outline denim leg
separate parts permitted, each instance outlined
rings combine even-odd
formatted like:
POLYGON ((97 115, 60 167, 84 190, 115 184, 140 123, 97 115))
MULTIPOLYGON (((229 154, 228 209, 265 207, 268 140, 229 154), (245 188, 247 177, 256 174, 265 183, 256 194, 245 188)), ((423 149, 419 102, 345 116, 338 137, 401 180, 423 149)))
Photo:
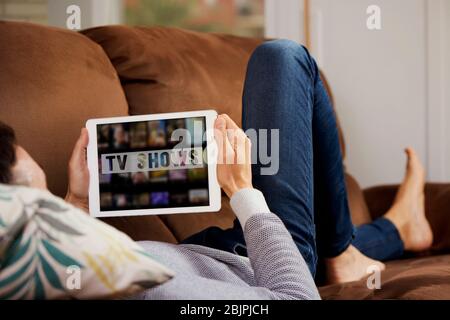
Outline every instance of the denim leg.
MULTIPOLYGON (((336 118, 328 96, 319 75, 317 65, 305 48, 294 42, 286 40, 277 40, 267 42, 256 49, 249 62, 244 88, 243 105, 243 129, 279 129, 279 171, 273 175, 261 175, 261 168, 266 167, 258 161, 252 168, 254 186, 263 192, 272 212, 276 213, 285 224, 314 276, 317 264, 317 251, 321 257, 335 257, 347 248, 354 238, 354 230, 349 211, 336 118)), ((394 237, 396 229, 384 222, 377 222, 357 228, 354 245, 364 253, 376 259, 381 257, 398 255, 402 246, 401 239, 394 237), (382 251, 388 239, 395 241, 392 250, 382 251)), ((195 243, 227 251, 245 255, 245 242, 241 227, 236 220, 232 228, 224 230, 215 227, 209 228, 187 239, 182 243, 195 243)), ((270 140, 268 144, 270 153, 270 140)))
POLYGON ((279 154, 280 169, 276 175, 261 175, 260 169, 264 166, 259 162, 253 166, 253 185, 264 193, 271 211, 277 214, 286 226, 308 264, 313 274, 316 268, 317 257, 316 250, 320 257, 336 257, 352 244, 364 254, 378 260, 387 260, 399 258, 403 253, 403 243, 395 226, 388 220, 381 218, 372 223, 354 228, 351 222, 342 157, 339 141, 337 122, 331 103, 319 75, 316 63, 305 48, 294 42, 285 39, 268 42, 256 49, 249 62, 243 100, 243 129, 280 129, 279 154))
POLYGON ((238 220, 235 219, 232 227, 228 229, 224 230, 218 227, 210 227, 203 230, 189 237, 181 242, 183 244, 193 244, 200 245, 237 254, 243 256, 247 256, 246 246, 244 237, 242 229, 238 220))
MULTIPOLYGON (((272 142, 271 129, 279 130, 279 141, 275 142, 279 147, 279 168, 277 173, 272 175, 261 175, 261 169, 268 166, 261 164, 259 156, 257 163, 252 166, 253 182, 254 187, 262 191, 272 212, 278 215, 288 229, 314 276, 317 260, 315 238, 314 211, 313 141, 313 125, 314 87, 317 80, 316 68, 305 49, 296 43, 285 40, 278 40, 265 43, 256 49, 249 62, 244 89, 242 122, 244 130, 253 129, 258 133, 260 129, 267 129, 269 138, 268 144, 268 153, 273 157, 270 147, 272 142)), ((261 134, 257 134, 259 144, 261 141, 261 134)))
POLYGON ((359 250, 367 256, 376 260, 385 261, 397 259, 403 255, 404 249, 404 244, 397 229, 393 223, 387 219, 383 218, 380 218, 370 223, 356 227, 356 235, 352 244, 359 250))
POLYGON ((280 169, 276 175, 264 176, 260 174, 261 163, 253 167, 253 184, 264 193, 271 211, 275 212, 283 221, 314 274, 317 262, 317 251, 321 256, 330 257, 337 256, 349 246, 353 237, 353 231, 348 204, 336 118, 328 96, 321 80, 316 63, 305 48, 294 42, 286 40, 278 40, 265 43, 256 50, 249 63, 244 94, 244 102, 243 125, 244 129, 280 129, 279 154, 280 169))
MULTIPOLYGON (((353 231, 347 206, 342 164, 335 117, 330 102, 320 79, 317 66, 305 48, 292 41, 284 40, 269 41, 256 49, 249 61, 244 89, 243 104, 243 130, 256 129, 279 130, 279 171, 273 175, 261 175, 261 169, 265 166, 259 161, 252 166, 254 187, 262 191, 272 212, 276 213, 286 226, 306 261, 314 276, 317 264, 316 231, 314 222, 316 198, 335 203, 331 212, 323 212, 324 217, 318 221, 332 220, 322 224, 327 232, 334 226, 330 236, 338 236, 328 243, 322 242, 338 251, 345 249, 351 241, 353 231), (317 167, 324 171, 317 176, 324 181, 316 181, 317 167), (315 190, 322 192, 333 192, 333 194, 315 194, 315 190), (316 153, 325 158, 315 160, 316 153), (327 187, 327 182, 334 185, 327 187)), ((233 228, 220 233, 214 228, 210 228, 186 240, 185 242, 212 245, 223 250, 225 241, 229 251, 233 251, 234 245, 245 245, 240 225, 236 222, 233 228), (233 239, 232 244, 222 238, 232 235, 233 239)), ((269 140, 267 153, 271 153, 269 140)), ((319 205, 323 209, 327 207, 319 205)))

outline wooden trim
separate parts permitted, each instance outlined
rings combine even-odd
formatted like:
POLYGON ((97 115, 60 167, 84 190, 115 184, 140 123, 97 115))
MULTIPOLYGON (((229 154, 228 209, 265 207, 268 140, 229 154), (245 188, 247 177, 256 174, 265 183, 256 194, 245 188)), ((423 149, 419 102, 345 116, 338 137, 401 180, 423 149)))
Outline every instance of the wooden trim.
POLYGON ((303 16, 304 26, 304 38, 305 40, 304 45, 309 49, 311 49, 311 30, 310 11, 310 0, 304 0, 303 16))

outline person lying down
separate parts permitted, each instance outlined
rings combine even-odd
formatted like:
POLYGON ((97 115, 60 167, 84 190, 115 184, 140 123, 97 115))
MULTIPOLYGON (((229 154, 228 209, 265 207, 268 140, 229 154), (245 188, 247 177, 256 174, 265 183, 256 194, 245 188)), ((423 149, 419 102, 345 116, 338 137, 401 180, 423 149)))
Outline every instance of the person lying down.
MULTIPOLYGON (((372 266, 384 270, 383 261, 400 258, 404 251, 422 251, 431 246, 433 236, 424 211, 424 188, 425 172, 414 150, 407 148, 408 163, 405 177, 392 207, 384 216, 368 224, 356 227, 351 222, 335 116, 315 62, 306 49, 295 42, 284 40, 268 41, 256 49, 249 61, 243 99, 243 129, 279 129, 279 171, 273 175, 260 175, 261 163, 251 164, 251 142, 241 129, 226 115, 220 115, 215 122, 215 136, 219 152, 217 170, 219 184, 230 200, 231 207, 237 218, 233 226, 225 231, 213 226, 190 237, 177 245, 152 241, 138 242, 148 253, 156 256, 176 274, 173 279, 133 297, 142 299, 321 299, 314 280, 319 259, 324 262, 326 283, 340 283, 358 280, 366 276, 367 269, 372 266), (219 160, 236 158, 238 150, 243 150, 245 161, 240 164, 219 160), (233 130, 238 139, 229 140, 226 130, 233 130)), ((45 174, 28 153, 15 142, 13 130, 5 125, 0 125, 0 143, 2 150, 0 162, 0 184, 23 184, 33 188, 47 189, 45 174)), ((89 176, 85 155, 88 139, 87 131, 83 129, 76 144, 69 165, 69 183, 66 201, 88 213, 88 198, 89 176)))
MULTIPOLYGON (((230 198, 231 205, 243 227, 247 245, 248 258, 224 251, 197 245, 175 245, 161 242, 149 241, 139 243, 149 253, 155 256, 166 266, 175 272, 174 278, 161 285, 129 298, 138 299, 314 299, 320 299, 316 286, 306 263, 297 248, 285 226, 275 214, 270 213, 262 193, 252 188, 250 162, 242 165, 219 165, 218 177, 222 187, 230 198)), ((32 158, 21 146, 11 146, 15 151, 15 160, 8 161, 12 167, 11 173, 5 172, 5 165, 0 167, 3 171, 0 177, 2 183, 21 183, 36 188, 46 189, 45 174, 32 158)), ((85 159, 85 149, 88 139, 86 130, 84 129, 74 150, 70 165, 70 185, 66 200, 81 209, 86 210, 86 184, 88 177, 85 159)), ((226 138, 219 141, 219 157, 233 152, 230 142, 226 138)), ((216 122, 216 128, 224 132, 226 128, 226 121, 224 117, 219 117, 216 122)), ((1 124, 0 135, 12 135, 12 130, 1 124)), ((243 141, 248 154, 250 150, 247 136, 243 141)), ((8 163, 3 159, 2 164, 8 163)))

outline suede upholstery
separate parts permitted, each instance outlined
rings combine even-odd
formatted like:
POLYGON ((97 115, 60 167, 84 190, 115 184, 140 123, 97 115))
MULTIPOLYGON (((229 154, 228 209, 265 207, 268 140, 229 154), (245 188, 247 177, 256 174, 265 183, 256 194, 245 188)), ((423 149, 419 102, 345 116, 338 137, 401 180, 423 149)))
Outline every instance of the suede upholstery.
POLYGON ((60 196, 65 196, 67 184, 67 164, 74 144, 86 120, 92 117, 127 115, 128 107, 116 72, 102 48, 82 35, 61 29, 51 28, 26 23, 0 22, 0 119, 14 128, 20 143, 38 162, 48 174, 48 185, 51 191, 60 196))
MULTIPOLYGON (((450 251, 450 225, 449 221, 450 217, 450 184, 436 183, 428 183, 425 187, 425 201, 426 215, 434 234, 433 244, 431 251, 435 252, 450 251)), ((391 185, 389 186, 380 186, 367 189, 364 193, 366 201, 370 209, 372 219, 380 217, 388 210, 394 199, 399 185, 391 185)))
MULTIPOLYGON (((121 80, 129 106, 129 113, 133 115, 197 110, 213 108, 219 112, 229 114, 237 123, 241 124, 242 94, 247 60, 255 47, 263 41, 259 39, 248 39, 227 35, 217 35, 192 32, 174 28, 132 28, 124 26, 113 26, 89 29, 81 32, 101 45, 113 64, 121 80)), ((188 236, 211 225, 217 225, 225 228, 231 226, 234 217, 225 198, 220 214, 169 215, 160 218, 171 228, 177 240, 182 240, 188 236)), ((116 219, 109 218, 105 220, 125 231, 127 227, 117 223, 116 219)), ((141 217, 138 221, 147 219, 147 217, 141 217)))
MULTIPOLYGON (((241 98, 246 65, 250 54, 263 39, 249 39, 226 35, 199 33, 169 28, 133 28, 121 26, 108 26, 86 30, 81 33, 17 22, 0 22, 0 120, 10 124, 17 132, 20 143, 40 162, 47 174, 50 190, 59 195, 64 195, 67 183, 66 164, 80 129, 87 119, 97 117, 166 112, 212 108, 228 114, 239 123, 241 122, 241 98)), ((367 291, 364 280, 356 283, 322 288, 323 298, 435 298, 450 297, 449 278, 449 255, 416 260, 392 262, 388 264, 386 288, 390 292, 376 293, 367 291), (413 292, 414 283, 428 285, 425 289, 413 292)), ((157 240, 175 243, 211 225, 230 226, 234 218, 227 200, 223 197, 221 213, 110 218, 104 220, 127 233, 136 240, 157 240)), ((353 222, 358 225, 385 213, 392 203, 396 187, 376 187, 363 192, 354 178, 347 173, 346 179, 353 222)), ((427 185, 427 213, 435 233, 434 253, 441 253, 450 249, 450 216, 450 185, 427 185)), ((341 147, 345 155, 345 145, 341 131, 341 147)))
POLYGON ((216 35, 192 32, 173 28, 133 28, 122 26, 92 28, 82 33, 101 45, 112 62, 121 80, 129 105, 130 114, 140 114, 195 110, 209 108, 214 108, 220 113, 227 113, 240 124, 241 120, 241 101, 246 65, 249 55, 262 40, 254 39, 249 40, 229 35, 216 35))
POLYGON ((392 299, 401 299, 418 300, 422 299, 445 300, 450 299, 450 255, 444 255, 425 257, 420 257, 389 262, 388 261, 386 270, 381 274, 381 280, 380 289, 368 289, 367 283, 367 279, 339 285, 332 285, 319 288, 320 294, 324 299, 333 300, 369 300, 392 299))

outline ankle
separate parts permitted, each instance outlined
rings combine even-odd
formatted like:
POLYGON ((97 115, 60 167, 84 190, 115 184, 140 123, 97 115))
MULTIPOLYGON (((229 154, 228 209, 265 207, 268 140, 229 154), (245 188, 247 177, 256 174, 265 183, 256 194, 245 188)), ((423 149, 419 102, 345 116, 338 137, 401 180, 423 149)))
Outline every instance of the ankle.
POLYGON ((355 249, 352 245, 349 245, 344 251, 337 256, 330 258, 326 258, 325 261, 328 265, 335 265, 337 264, 348 263, 354 260, 356 247, 355 249))
POLYGON ((404 244, 406 243, 407 237, 407 230, 408 222, 409 224, 407 217, 406 219, 402 213, 401 215, 401 210, 402 209, 395 205, 382 217, 384 218, 392 223, 395 227, 399 233, 400 237, 404 244))

